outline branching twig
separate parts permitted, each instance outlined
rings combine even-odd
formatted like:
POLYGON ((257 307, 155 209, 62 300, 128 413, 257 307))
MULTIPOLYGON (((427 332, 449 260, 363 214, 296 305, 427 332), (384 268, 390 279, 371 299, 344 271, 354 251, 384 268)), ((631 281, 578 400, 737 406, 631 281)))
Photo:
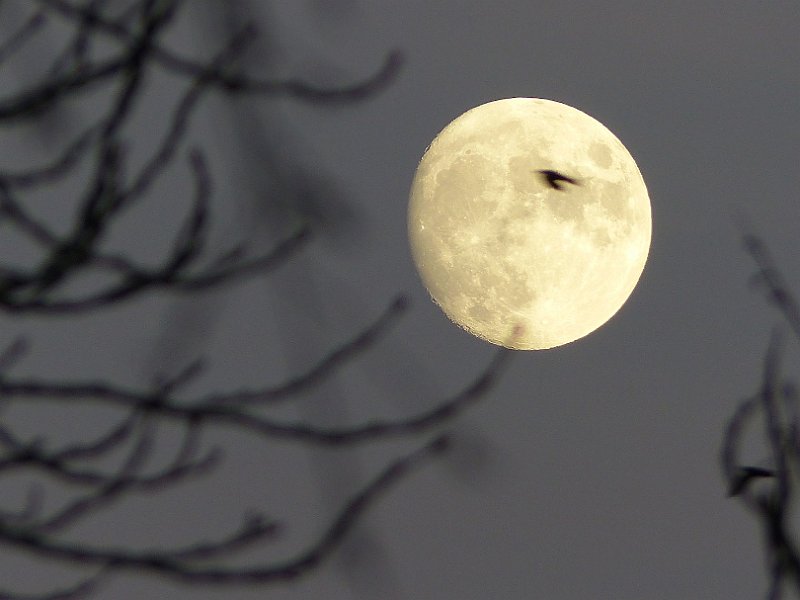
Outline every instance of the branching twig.
MULTIPOLYGON (((0 536, 5 542, 37 555, 76 563, 83 566, 94 565, 116 570, 134 570, 154 573, 188 582, 227 583, 244 583, 267 582, 294 579, 313 568, 330 555, 366 510, 397 481, 419 466, 424 460, 446 448, 446 437, 438 437, 412 453, 393 462, 346 504, 323 534, 308 548, 291 559, 263 566, 233 568, 193 565, 186 557, 192 558, 194 554, 205 556, 211 551, 208 543, 195 547, 170 550, 135 551, 115 548, 103 548, 65 542, 36 532, 0 523, 0 536)), ((224 547, 231 544, 231 538, 226 538, 217 543, 224 547)), ((266 535, 272 535, 272 528, 266 527, 261 530, 266 535)))
MULTIPOLYGON (((463 390, 414 415, 392 419, 360 418, 353 424, 333 428, 267 417, 268 408, 319 385, 380 340, 408 305, 401 295, 375 320, 306 369, 275 386, 186 397, 180 388, 201 371, 199 360, 177 376, 130 388, 96 379, 82 382, 14 375, 15 364, 25 349, 20 337, 0 354, 0 484, 15 480, 12 473, 29 478, 27 500, 10 508, 0 507, 0 544, 44 560, 97 571, 81 581, 39 594, 0 590, 0 600, 65 600, 85 596, 116 571, 138 571, 190 582, 229 583, 279 582, 295 578, 316 567, 333 552, 357 521, 391 486, 446 446, 440 429, 487 392, 511 354, 503 349, 463 390), (139 549, 108 543, 94 545, 71 539, 68 530, 136 493, 157 493, 208 472, 221 458, 221 450, 205 448, 202 439, 214 427, 270 441, 334 446, 402 437, 419 448, 392 461, 348 501, 307 548, 290 557, 242 566, 230 559, 232 554, 273 541, 284 526, 255 512, 246 513, 241 525, 210 541, 202 532, 181 546, 139 549), (57 443, 45 433, 24 434, 14 426, 12 406, 26 404, 116 409, 115 420, 79 441, 57 443), (155 442, 163 434, 179 444, 173 456, 156 463, 155 442)), ((169 33, 183 0, 132 0, 114 17, 105 1, 37 0, 39 12, 0 45, 0 65, 15 52, 22 52, 47 15, 71 26, 65 47, 45 63, 45 76, 0 98, 0 130, 40 117, 95 90, 103 96, 102 108, 67 143, 56 141, 49 161, 21 170, 0 171, 0 223, 34 243, 36 253, 30 262, 0 264, 0 309, 10 314, 66 316, 107 307, 155 290, 194 293, 275 269, 305 247, 320 224, 301 221, 268 251, 245 252, 249 240, 238 241, 234 249, 209 256, 213 187, 203 149, 193 146, 186 150, 192 118, 208 92, 289 97, 311 103, 351 103, 376 94, 395 78, 402 60, 399 51, 391 52, 377 73, 361 82, 325 89, 295 78, 272 80, 251 76, 236 61, 255 31, 252 25, 225 41, 210 60, 198 61, 171 50, 169 33), (115 253, 108 238, 124 212, 153 196, 156 185, 185 151, 192 188, 188 209, 164 257, 155 264, 146 264, 136 256, 115 253), (135 163, 131 157, 139 113, 146 107, 153 71, 157 69, 179 85, 153 147, 135 163), (72 219, 56 225, 36 211, 33 194, 46 189, 56 198, 87 167, 72 219), (100 275, 93 290, 78 285, 86 275, 100 275)))
POLYGON ((242 430, 272 438, 327 445, 362 443, 371 440, 407 436, 422 433, 449 420, 484 395, 497 378, 510 357, 509 351, 502 348, 479 376, 461 392, 436 404, 433 408, 408 418, 392 420, 374 420, 364 424, 338 428, 324 428, 304 423, 287 423, 267 418, 240 406, 221 403, 218 396, 213 402, 178 400, 166 395, 154 395, 98 384, 68 384, 25 381, 0 380, 0 393, 9 398, 41 399, 46 400, 95 401, 110 405, 141 408, 151 414, 186 422, 236 426, 242 430))
MULTIPOLYGON (((729 420, 723 439, 721 458, 722 469, 728 483, 729 495, 739 498, 758 519, 765 537, 765 549, 769 565, 769 588, 766 595, 769 600, 779 600, 787 583, 791 582, 796 591, 800 591, 800 555, 789 517, 796 498, 795 482, 800 470, 800 453, 798 447, 797 399, 783 379, 780 370, 782 340, 779 331, 774 330, 765 356, 760 389, 756 395, 743 401, 729 420), (763 418, 764 428, 763 435, 770 457, 771 468, 742 465, 737 453, 745 430, 758 417, 763 418), (766 479, 769 483, 765 490, 756 488, 752 483, 757 479, 766 479)), ((756 281, 767 290, 769 300, 776 306, 800 342, 800 309, 763 241, 748 229, 743 229, 742 234, 746 250, 759 268, 756 281)))
MULTIPOLYGON (((375 74, 361 82, 329 88, 323 88, 311 85, 301 80, 291 79, 273 81, 253 78, 219 69, 209 78, 209 82, 230 92, 277 96, 289 96, 303 101, 327 103, 336 102, 354 102, 373 96, 395 79, 402 65, 403 60, 402 55, 397 49, 388 54, 382 66, 375 74)), ((124 43, 129 43, 132 33, 124 26, 104 18, 99 12, 88 7, 77 6, 62 0, 37 0, 52 11, 103 32, 124 43)), ((194 77, 206 71, 206 66, 180 56, 160 46, 154 49, 154 56, 164 67, 187 76, 194 77)))

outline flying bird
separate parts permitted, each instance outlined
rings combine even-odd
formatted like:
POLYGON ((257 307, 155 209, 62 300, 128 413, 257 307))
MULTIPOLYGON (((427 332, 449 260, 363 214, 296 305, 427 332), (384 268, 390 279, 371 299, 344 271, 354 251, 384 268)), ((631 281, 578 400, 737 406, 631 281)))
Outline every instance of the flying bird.
POLYGON ((538 171, 550 186, 554 189, 560 191, 564 190, 563 186, 560 182, 565 182, 574 185, 580 185, 580 183, 575 179, 554 170, 538 170, 538 171))

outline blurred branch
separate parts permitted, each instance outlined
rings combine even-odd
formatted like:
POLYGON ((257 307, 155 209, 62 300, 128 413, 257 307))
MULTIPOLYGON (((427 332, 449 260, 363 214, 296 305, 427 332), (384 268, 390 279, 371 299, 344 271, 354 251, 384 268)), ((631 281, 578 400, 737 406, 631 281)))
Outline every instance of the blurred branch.
POLYGON ((99 585, 108 575, 110 569, 104 568, 100 568, 94 575, 87 577, 72 585, 63 587, 57 590, 40 594, 27 594, 14 591, 0 589, 0 600, 74 600, 87 597, 96 591, 99 585))
POLYGON ((99 124, 93 124, 66 146, 58 158, 46 165, 38 167, 28 168, 20 172, 7 172, 0 171, 0 179, 4 190, 44 185, 54 183, 70 173, 80 159, 84 157, 92 148, 92 144, 96 139, 100 128, 99 124))
MULTIPOLYGON (((769 566, 770 582, 766 597, 770 600, 781 599, 785 587, 790 584, 796 592, 800 592, 800 554, 790 520, 790 516, 795 503, 797 478, 800 473, 800 444, 797 397, 793 392, 793 385, 781 375, 780 362, 783 351, 783 340, 779 330, 774 329, 764 360, 760 389, 755 395, 742 401, 728 422, 723 438, 721 464, 731 497, 736 497, 758 520, 765 539, 765 551, 769 566), (759 420, 763 421, 763 438, 769 457, 769 467, 744 465, 738 455, 747 431, 759 420), (755 485, 761 479, 766 485, 755 485)), ((796 340, 800 342, 800 312, 796 301, 763 241, 747 227, 742 233, 745 248, 760 270, 754 279, 759 288, 766 290, 768 299, 777 307, 795 335, 796 340)))
MULTIPOLYGON (((11 190, 6 186, 4 181, 0 181, 0 215, 3 219, 10 220, 15 228, 19 231, 28 235, 32 240, 45 247, 51 247, 57 243, 57 239, 54 233, 49 230, 45 225, 36 220, 23 209, 21 204, 12 194, 11 190)), ((21 279, 23 276, 21 273, 16 276, 21 279)), ((6 277, 6 285, 8 285, 8 277, 6 277)))
POLYGON ((790 290, 782 274, 775 264, 774 260, 765 243, 760 238, 753 234, 746 234, 743 240, 747 251, 760 269, 752 280, 755 285, 766 290, 768 298, 780 311, 796 337, 800 340, 800 307, 796 299, 790 290))
MULTIPOLYGON (((330 555, 364 512, 397 482, 446 447, 441 428, 488 392, 511 355, 503 349, 460 391, 406 418, 368 419, 334 428, 270 418, 264 412, 320 385, 381 341, 407 308, 407 299, 398 295, 378 317, 309 366, 276 385, 185 397, 184 387, 203 371, 199 361, 175 376, 132 388, 97 379, 79 382, 41 376, 19 377, 13 371, 26 355, 27 339, 21 336, 0 351, 0 484, 19 486, 18 474, 26 478, 20 494, 0 508, 0 543, 44 561, 54 560, 74 567, 86 577, 39 594, 0 589, 0 600, 64 600, 86 596, 117 571, 139 571, 186 581, 233 583, 285 581, 307 573, 330 555), (189 542, 169 549, 87 544, 70 538, 68 531, 138 493, 158 493, 207 473, 221 462, 222 450, 206 447, 204 435, 212 428, 258 436, 271 443, 290 442, 330 447, 402 438, 418 448, 391 461, 346 502, 310 546, 293 556, 253 566, 233 565, 232 554, 276 540, 284 526, 258 513, 246 512, 240 525, 208 541, 201 531, 189 542), (12 407, 37 405, 110 410, 114 417, 78 441, 58 442, 44 427, 35 433, 21 433, 14 424, 12 407), (177 444, 171 456, 155 450, 162 436, 177 444)), ((271 271, 304 249, 323 222, 304 221, 281 233, 271 249, 248 253, 249 240, 235 240, 235 245, 215 254, 209 244, 213 221, 214 186, 204 150, 188 143, 193 116, 208 92, 284 96, 311 103, 354 102, 376 95, 397 77, 402 60, 399 52, 392 51, 376 74, 357 82, 328 89, 295 78, 271 80, 246 74, 237 60, 256 32, 250 24, 222 43, 210 59, 197 61, 170 50, 170 32, 186 2, 179 0, 130 0, 112 16, 110 1, 37 0, 27 20, 0 44, 0 66, 11 57, 21 56, 47 19, 67 26, 66 43, 45 58, 29 53, 44 74, 18 89, 6 86, 0 102, 0 133, 54 114, 72 100, 91 98, 94 113, 64 140, 54 140, 48 158, 25 168, 0 168, 0 224, 33 244, 35 261, 4 260, 0 266, 0 309, 8 315, 46 315, 68 318, 160 290, 190 294, 271 271), (157 183, 184 161, 189 185, 188 208, 173 233, 168 249, 156 264, 146 264, 135 255, 115 252, 109 238, 125 212, 154 196, 157 183), (37 212, 40 191, 59 203, 76 179, 83 190, 65 206, 75 206, 71 219, 56 224, 52 215, 37 212), (153 98, 153 74, 169 75, 171 100, 158 95, 161 122, 145 112, 153 98), (142 123, 155 124, 152 147, 136 154, 142 123), (85 284, 87 274, 100 281, 93 289, 85 284)))
POLYGON ((113 475, 102 478, 99 484, 89 493, 69 503, 58 511, 45 519, 36 522, 35 527, 42 532, 52 532, 66 527, 85 517, 94 515, 100 507, 106 506, 125 497, 133 491, 150 491, 177 484, 190 476, 195 477, 205 474, 218 462, 221 453, 213 451, 202 457, 197 457, 196 437, 198 433, 191 426, 185 435, 182 448, 170 464, 153 474, 143 475, 138 473, 149 456, 150 436, 143 435, 131 451, 127 460, 113 475))
POLYGON ((38 87, 30 89, 10 98, 0 99, 0 121, 11 121, 17 119, 38 117, 44 111, 52 107, 55 101, 61 101, 73 93, 80 91, 88 91, 93 86, 118 75, 127 66, 129 58, 123 57, 106 61, 98 65, 88 67, 80 72, 67 74, 42 84, 38 87))
MULTIPOLYGON (((210 398, 195 400, 180 400, 167 394, 155 394, 120 388, 108 384, 55 382, 14 380, 6 376, 0 380, 0 393, 8 399, 23 398, 28 402, 33 400, 83 402, 94 401, 105 404, 140 409, 148 413, 188 423, 229 425, 267 437, 328 445, 361 443, 365 441, 423 433, 453 418, 471 404, 484 395, 497 379, 512 353, 501 348, 483 371, 465 389, 451 397, 435 403, 434 407, 411 417, 393 420, 373 420, 364 424, 338 428, 324 428, 305 423, 288 423, 266 418, 234 402, 226 403, 224 395, 216 395, 210 398)), ((240 397, 240 393, 233 393, 230 397, 234 400, 240 397)), ((250 392, 248 397, 258 397, 258 392, 250 392)), ((311 370, 309 377, 315 377, 316 371, 311 370)), ((294 380, 292 386, 301 385, 294 380)))
POLYGON ((44 25, 46 19, 42 8, 27 19, 27 21, 15 32, 0 44, 0 65, 6 61, 17 51, 26 44, 29 39, 44 25))
MULTIPOLYGON (((230 92, 247 93, 275 96, 288 96, 300 100, 311 102, 350 102, 362 100, 379 92, 395 79, 402 65, 402 54, 395 50, 390 52, 377 72, 361 82, 329 88, 316 87, 298 79, 278 80, 274 81, 253 78, 221 68, 209 76, 209 82, 230 92)), ((122 43, 129 43, 133 33, 122 24, 104 18, 100 12, 90 7, 77 6, 65 0, 37 0, 47 9, 62 16, 78 22, 83 26, 93 28, 108 35, 122 43)), ((196 76, 206 71, 205 65, 183 57, 161 46, 156 46, 153 55, 162 66, 178 73, 189 76, 196 76)))
POLYGON ((123 208, 143 197, 169 164, 183 139, 190 117, 203 92, 220 85, 229 91, 267 94, 282 90, 292 95, 314 98, 332 97, 352 101, 374 94, 394 77, 399 66, 399 54, 393 53, 379 74, 362 83, 330 90, 320 90, 296 81, 272 82, 251 80, 228 74, 228 68, 255 31, 252 27, 243 28, 209 63, 199 64, 177 58, 159 45, 156 36, 171 23, 179 2, 142 2, 140 34, 119 22, 102 17, 97 2, 79 6, 56 0, 42 0, 43 7, 77 21, 84 36, 94 27, 112 35, 124 44, 120 56, 101 66, 84 64, 89 60, 82 54, 82 67, 0 103, 0 119, 38 114, 38 109, 64 100, 65 96, 107 76, 123 81, 109 114, 70 143, 52 164, 19 173, 0 173, 0 211, 47 252, 39 267, 32 272, 7 269, 0 270, 0 307, 9 312, 71 312, 91 310, 130 298, 150 288, 168 288, 178 291, 194 291, 211 287, 270 268, 304 245, 310 232, 306 225, 292 233, 271 252, 234 261, 214 260, 206 271, 188 272, 201 256, 210 188, 208 174, 200 150, 191 151, 189 161, 198 187, 189 229, 178 233, 172 259, 157 269, 141 267, 122 257, 105 254, 97 247, 114 216, 123 208), (121 187, 125 160, 124 147, 116 138, 132 113, 132 106, 142 87, 144 65, 158 57, 193 80, 178 103, 159 147, 127 187, 121 187), (22 202, 14 198, 12 189, 45 183, 64 177, 91 148, 97 148, 96 177, 85 198, 83 212, 70 235, 61 240, 47 226, 24 209, 22 202), (93 268, 111 272, 119 282, 89 295, 71 298, 53 294, 76 274, 93 268))
MULTIPOLYGON (((96 179, 85 200, 81 218, 68 238, 62 241, 21 209, 21 203, 12 198, 9 182, 0 179, 1 207, 6 215, 38 242, 50 248, 49 255, 35 273, 8 272, 0 284, 0 305, 10 312, 71 312, 88 310, 120 301, 151 287, 168 287, 185 290, 195 290, 217 285, 281 263, 308 238, 308 229, 301 228, 282 242, 272 251, 258 257, 248 257, 222 267, 213 267, 204 272, 189 274, 187 270, 200 257, 206 228, 210 183, 205 162, 199 149, 190 152, 189 161, 197 189, 188 227, 178 233, 172 258, 156 271, 138 267, 123 257, 104 256, 95 246, 112 218, 121 208, 142 197, 171 161, 188 126, 190 114, 216 72, 227 62, 234 58, 252 32, 248 29, 235 36, 222 52, 196 76, 175 109, 169 127, 158 148, 127 189, 120 189, 119 174, 122 168, 119 143, 114 141, 118 131, 129 116, 131 105, 141 85, 142 68, 159 29, 167 24, 172 12, 164 10, 158 19, 148 19, 143 35, 131 50, 126 66, 127 76, 114 107, 97 133, 92 129, 79 139, 58 162, 46 171, 46 175, 63 172, 82 152, 86 144, 96 136, 99 153, 96 179), (52 298, 47 293, 76 271, 93 265, 112 271, 121 281, 98 293, 76 298, 52 298)), ((16 183, 42 180, 45 174, 40 171, 36 174, 16 175, 16 183)))
POLYGON ((193 559, 214 557, 229 552, 231 548, 249 545, 274 533, 274 525, 251 517, 239 532, 218 541, 164 551, 160 550, 135 551, 122 549, 93 547, 89 545, 64 542, 36 531, 0 523, 0 537, 7 543, 41 556, 78 563, 82 566, 95 565, 115 570, 133 570, 155 573, 183 581, 217 583, 251 583, 294 579, 315 567, 330 555, 365 511, 395 483, 430 457, 446 449, 446 438, 438 437, 411 453, 393 462, 359 492, 348 501, 321 536, 308 548, 291 559, 263 566, 227 568, 192 564, 193 559))
POLYGON ((409 300, 404 296, 398 296, 377 320, 355 336, 330 352, 320 361, 305 372, 292 377, 282 384, 257 390, 240 391, 220 394, 213 394, 200 400, 199 404, 210 405, 217 403, 231 404, 241 406, 257 404, 262 405, 273 405, 280 401, 291 399, 294 395, 315 387, 337 372, 337 369, 359 355, 364 353, 378 341, 408 308, 409 300))

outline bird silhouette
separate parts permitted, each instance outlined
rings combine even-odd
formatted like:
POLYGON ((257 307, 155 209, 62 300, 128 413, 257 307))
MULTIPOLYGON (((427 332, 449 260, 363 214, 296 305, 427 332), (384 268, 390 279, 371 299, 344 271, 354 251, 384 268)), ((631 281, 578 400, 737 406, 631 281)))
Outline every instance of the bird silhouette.
POLYGON ((537 172, 541 174, 548 184, 550 186, 554 189, 560 191, 564 191, 564 187, 560 182, 565 182, 574 185, 580 185, 580 183, 575 179, 554 170, 538 170, 537 172))

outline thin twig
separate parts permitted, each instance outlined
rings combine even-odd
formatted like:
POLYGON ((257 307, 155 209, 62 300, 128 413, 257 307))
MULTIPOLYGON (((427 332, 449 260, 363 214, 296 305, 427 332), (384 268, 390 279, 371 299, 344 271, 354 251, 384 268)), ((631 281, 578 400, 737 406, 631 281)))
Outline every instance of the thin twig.
POLYGON ((42 9, 37 10, 22 26, 0 45, 0 65, 9 59, 15 52, 19 51, 36 32, 45 24, 46 19, 42 9))
POLYGON ((453 418, 483 396, 495 382, 510 358, 510 351, 501 348, 482 372, 463 391, 435 404, 433 408, 408 418, 389 420, 374 420, 364 424, 335 428, 324 428, 302 423, 287 423, 266 418, 235 405, 182 401, 166 396, 156 396, 101 384, 70 384, 24 381, 0 380, 0 393, 9 397, 23 397, 31 399, 71 399, 92 400, 111 405, 136 406, 150 413, 177 420, 220 425, 230 425, 267 437, 327 445, 353 444, 394 437, 405 437, 423 433, 453 418))
MULTIPOLYGON (((350 499, 323 533, 309 548, 290 559, 266 565, 251 567, 227 567, 193 565, 182 558, 185 553, 191 556, 192 551, 184 549, 143 551, 139 552, 123 549, 96 547, 86 544, 77 544, 61 541, 37 532, 0 523, 0 536, 6 543, 44 557, 86 565, 97 565, 116 570, 133 570, 153 573, 187 582, 224 583, 262 583, 295 579, 318 565, 334 551, 367 509, 394 484, 428 459, 446 449, 446 437, 440 436, 409 454, 393 462, 357 494, 350 499)), ((227 538, 219 542, 225 546, 231 541, 227 538)))

